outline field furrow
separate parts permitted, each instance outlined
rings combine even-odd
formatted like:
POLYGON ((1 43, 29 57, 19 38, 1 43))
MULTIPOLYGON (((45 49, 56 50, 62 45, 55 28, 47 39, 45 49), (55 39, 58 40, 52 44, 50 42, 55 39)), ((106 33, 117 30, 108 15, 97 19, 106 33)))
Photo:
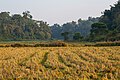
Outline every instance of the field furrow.
POLYGON ((35 79, 41 80, 39 79, 46 80, 85 80, 102 80, 100 79, 119 80, 120 78, 120 47, 60 47, 62 48, 54 47, 46 47, 42 48, 38 47, 34 48, 33 47, 21 48, 13 48, 9 47, 7 48, 0 48, 0 79, 17 79, 21 80, 24 79, 28 80, 35 79))

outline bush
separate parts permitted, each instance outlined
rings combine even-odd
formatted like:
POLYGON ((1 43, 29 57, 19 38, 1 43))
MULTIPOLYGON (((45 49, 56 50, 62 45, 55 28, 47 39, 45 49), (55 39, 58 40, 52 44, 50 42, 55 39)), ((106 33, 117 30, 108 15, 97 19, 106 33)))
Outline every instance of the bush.
POLYGON ((24 47, 24 45, 23 44, 15 43, 16 44, 11 44, 11 47, 24 47))
POLYGON ((54 42, 50 42, 44 43, 40 43, 28 44, 16 43, 5 46, 8 47, 66 47, 67 45, 67 43, 60 41, 56 41, 54 42))
POLYGON ((117 42, 98 42, 94 45, 97 46, 120 46, 120 41, 115 41, 117 42))
POLYGON ((49 47, 66 47, 67 45, 67 43, 60 41, 55 41, 57 42, 53 42, 49 44, 49 47))

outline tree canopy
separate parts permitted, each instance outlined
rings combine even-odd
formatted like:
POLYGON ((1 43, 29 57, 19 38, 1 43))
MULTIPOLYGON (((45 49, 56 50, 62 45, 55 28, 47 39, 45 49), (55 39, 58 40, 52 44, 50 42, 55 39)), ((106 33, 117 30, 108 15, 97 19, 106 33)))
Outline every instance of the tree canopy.
POLYGON ((51 26, 52 38, 55 39, 63 39, 63 36, 62 38, 61 33, 68 32, 69 32, 68 36, 70 40, 74 40, 73 39, 74 34, 78 32, 79 34, 80 32, 81 36, 86 37, 90 34, 91 25, 94 23, 98 22, 99 18, 94 18, 90 17, 86 20, 82 20, 81 17, 77 22, 73 21, 65 23, 64 24, 60 26, 59 24, 53 24, 55 25, 51 26))
POLYGON ((29 11, 25 11, 24 13, 23 11, 23 16, 19 14, 14 14, 11 16, 10 17, 10 12, 1 12, 0 15, 0 40, 43 40, 50 39, 51 37, 51 31, 49 26, 46 22, 34 20, 33 21, 32 16, 29 11))
POLYGON ((104 11, 102 16, 100 17, 99 22, 100 23, 96 23, 92 25, 91 34, 91 39, 95 41, 96 41, 96 39, 97 37, 98 39, 97 40, 99 41, 113 41, 120 40, 120 1, 117 2, 117 3, 112 6, 111 6, 110 10, 106 10, 104 11), (95 36, 93 38, 93 33, 95 36), (94 33, 95 31, 97 32, 95 33, 94 33), (102 40, 101 38, 102 35, 102 40), (101 29, 102 27, 102 31, 101 29), (99 34, 100 33, 102 34, 99 34))

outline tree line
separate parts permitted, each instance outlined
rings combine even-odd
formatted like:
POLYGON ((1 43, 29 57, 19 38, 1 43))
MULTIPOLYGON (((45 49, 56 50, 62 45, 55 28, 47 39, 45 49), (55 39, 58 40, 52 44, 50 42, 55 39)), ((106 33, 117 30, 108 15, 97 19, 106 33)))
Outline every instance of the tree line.
POLYGON ((25 11, 24 13, 23 11, 23 15, 18 14, 10 15, 10 12, 1 12, 0 15, 0 39, 1 41, 14 40, 46 40, 51 38, 51 31, 49 25, 48 26, 47 22, 40 21, 34 20, 33 21, 32 16, 29 11, 25 11))
POLYGON ((112 6, 111 6, 110 10, 106 10, 104 11, 102 16, 100 18, 98 23, 96 23, 92 24, 91 28, 93 28, 91 30, 90 37, 89 37, 91 41, 119 41, 120 39, 120 1, 117 2, 117 3, 112 6))
POLYGON ((58 39, 65 38, 63 39, 67 41, 70 40, 78 40, 78 41, 82 39, 82 41, 91 41, 95 42, 100 41, 119 41, 120 39, 120 1, 117 2, 117 3, 112 6, 111 6, 110 10, 104 10, 106 11, 102 12, 102 16, 95 18, 93 18, 89 17, 88 20, 83 20, 79 19, 78 22, 74 22, 74 21, 67 23, 66 23, 61 26, 60 26, 57 24, 56 24, 52 26, 51 25, 52 37, 58 39))
POLYGON ((109 10, 105 10, 102 14, 102 16, 95 18, 90 17, 86 20, 79 19, 76 23, 75 21, 64 23, 63 25, 55 24, 51 26, 49 26, 49 24, 47 22, 35 20, 32 19, 32 16, 29 11, 24 11, 22 15, 18 14, 16 14, 10 15, 10 12, 1 12, 0 15, 0 41, 11 40, 62 40, 64 39, 66 41, 96 41, 94 42, 101 41, 119 41, 120 39, 120 1, 117 2, 117 3, 112 6, 111 7, 109 10))
POLYGON ((64 23, 63 25, 55 24, 54 25, 49 28, 51 28, 52 36, 53 39, 65 39, 65 41, 70 41, 74 40, 79 41, 84 40, 88 37, 90 33, 91 27, 92 24, 98 22, 99 20, 98 16, 97 18, 95 18, 90 17, 86 20, 79 19, 76 23, 75 21, 64 23))

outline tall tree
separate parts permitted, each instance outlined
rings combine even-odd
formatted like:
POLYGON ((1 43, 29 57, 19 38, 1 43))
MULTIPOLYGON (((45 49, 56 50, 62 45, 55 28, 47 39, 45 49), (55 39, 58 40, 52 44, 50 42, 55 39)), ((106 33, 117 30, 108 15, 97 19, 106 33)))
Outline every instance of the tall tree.
POLYGON ((70 40, 73 40, 73 35, 77 32, 81 33, 81 36, 86 37, 90 34, 91 25, 96 22, 98 22, 99 18, 95 18, 89 17, 88 20, 85 20, 79 19, 78 22, 76 22, 74 21, 65 23, 61 26, 58 24, 54 24, 56 25, 51 26, 52 36, 53 39, 63 39, 63 36, 62 38, 61 33, 68 32, 69 32, 69 35, 68 36, 70 40))
POLYGON ((73 40, 77 41, 81 41, 83 38, 79 32, 76 32, 73 37, 73 40))
POLYGON ((8 12, 1 12, 0 15, 0 40, 46 40, 51 38, 51 31, 49 25, 46 23, 48 22, 38 21, 32 19, 28 16, 30 12, 25 12, 23 17, 19 14, 15 14, 11 16, 10 16, 8 12))
POLYGON ((107 25, 105 23, 99 22, 97 23, 92 24, 92 26, 90 27, 92 27, 90 36, 91 38, 92 39, 96 41, 98 41, 101 40, 99 41, 103 40, 104 41, 105 40, 105 36, 108 32, 107 25))
POLYGON ((99 22, 102 22, 106 24, 108 29, 108 32, 106 36, 105 34, 106 40, 114 41, 116 40, 120 40, 120 36, 118 36, 120 33, 120 0, 117 2, 117 3, 112 6, 109 7, 111 7, 110 10, 106 10, 104 11, 102 16, 100 18, 99 22))
POLYGON ((69 36, 69 32, 65 32, 60 34, 64 37, 64 41, 68 41, 69 39, 68 34, 69 36))

